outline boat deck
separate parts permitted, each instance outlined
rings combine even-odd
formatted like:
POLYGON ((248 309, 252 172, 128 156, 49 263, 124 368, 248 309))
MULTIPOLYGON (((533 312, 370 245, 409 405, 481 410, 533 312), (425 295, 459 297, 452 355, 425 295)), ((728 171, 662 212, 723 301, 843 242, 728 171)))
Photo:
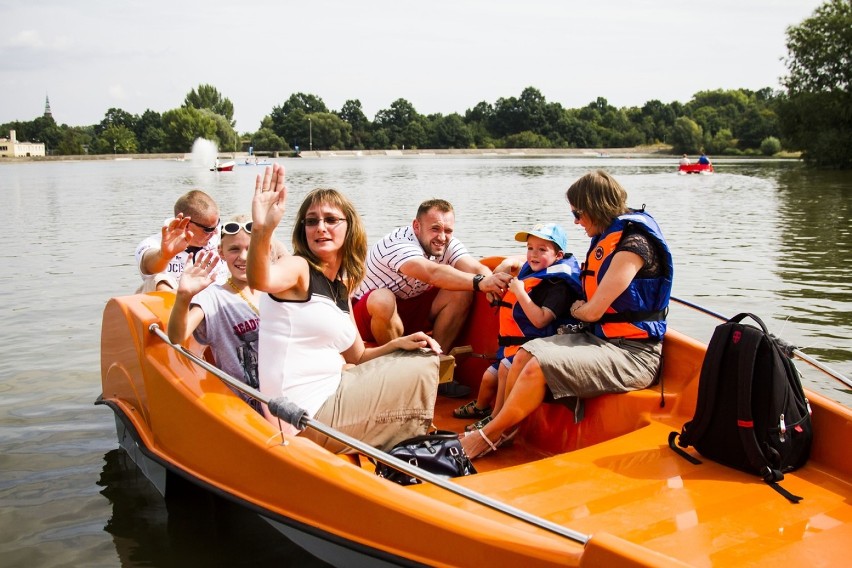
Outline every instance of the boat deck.
MULTIPOLYGON (((647 425, 635 431, 579 450, 551 456, 527 444, 520 435, 514 443, 475 461, 478 475, 456 479, 460 484, 577 531, 592 535, 603 531, 693 566, 756 564, 813 564, 816 558, 838 558, 852 550, 852 486, 848 472, 831 470, 813 460, 803 469, 786 475, 781 485, 804 500, 793 505, 758 478, 704 459, 701 465, 691 464, 668 448, 667 435, 682 425, 680 417, 673 421, 651 417, 647 425)), ((459 401, 439 397, 437 427, 459 430, 465 422, 452 418, 451 411, 459 401)), ((434 496, 443 491, 435 486, 415 486, 411 489, 434 496)), ((472 508, 460 498, 456 504, 462 508, 472 508)), ((850 432, 839 433, 838 440, 844 439, 850 432)))

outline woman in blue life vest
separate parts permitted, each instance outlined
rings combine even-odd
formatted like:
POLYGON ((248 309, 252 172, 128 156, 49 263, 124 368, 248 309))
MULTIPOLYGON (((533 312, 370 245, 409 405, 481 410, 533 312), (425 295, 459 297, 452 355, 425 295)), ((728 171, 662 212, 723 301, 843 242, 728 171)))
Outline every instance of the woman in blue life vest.
POLYGON ((599 170, 583 176, 570 187, 566 194, 575 222, 584 228, 591 241, 581 275, 584 299, 576 301, 570 309, 571 315, 588 326, 584 332, 558 335, 536 339, 524 344, 515 356, 507 378, 505 401, 502 407, 483 428, 467 434, 461 442, 466 452, 472 459, 494 450, 514 435, 520 422, 537 408, 549 392, 554 398, 573 397, 580 400, 606 393, 626 392, 647 387, 656 379, 661 361, 662 341, 666 328, 666 316, 673 278, 673 263, 669 248, 656 221, 643 210, 632 210, 627 207, 627 194, 623 187, 607 173, 599 170))

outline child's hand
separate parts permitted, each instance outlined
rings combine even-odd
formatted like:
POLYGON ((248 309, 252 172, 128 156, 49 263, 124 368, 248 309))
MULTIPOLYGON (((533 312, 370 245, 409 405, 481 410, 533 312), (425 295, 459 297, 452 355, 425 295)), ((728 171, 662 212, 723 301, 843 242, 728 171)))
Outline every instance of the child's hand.
POLYGON ((516 298, 520 297, 527 294, 526 293, 523 279, 513 278, 509 283, 508 290, 514 294, 516 298))
POLYGON ((211 251, 206 252, 199 252, 188 260, 179 281, 177 293, 193 296, 206 288, 216 281, 216 273, 214 270, 220 261, 219 257, 211 251))

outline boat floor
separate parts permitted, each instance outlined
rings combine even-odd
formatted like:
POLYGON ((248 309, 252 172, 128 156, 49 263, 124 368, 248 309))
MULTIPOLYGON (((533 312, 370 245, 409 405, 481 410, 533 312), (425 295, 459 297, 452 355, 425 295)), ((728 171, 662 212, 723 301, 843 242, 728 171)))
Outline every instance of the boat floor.
MULTIPOLYGON (((667 447, 668 433, 681 427, 651 418, 647 425, 632 432, 579 450, 551 456, 525 444, 521 435, 514 442, 473 462, 479 474, 454 480, 462 485, 566 527, 590 535, 603 531, 693 566, 748 564, 768 565, 814 563, 815 559, 839 558, 848 553, 852 535, 852 484, 840 473, 822 468, 813 463, 784 477, 783 487, 804 500, 793 505, 759 478, 704 459, 701 465, 691 464, 667 447)), ((460 432, 471 421, 452 418, 452 410, 468 400, 438 397, 435 416, 436 427, 460 432)), ((465 510, 479 507, 432 485, 424 484, 409 488, 451 502, 465 510)), ((500 513, 485 512, 499 519, 500 513)))

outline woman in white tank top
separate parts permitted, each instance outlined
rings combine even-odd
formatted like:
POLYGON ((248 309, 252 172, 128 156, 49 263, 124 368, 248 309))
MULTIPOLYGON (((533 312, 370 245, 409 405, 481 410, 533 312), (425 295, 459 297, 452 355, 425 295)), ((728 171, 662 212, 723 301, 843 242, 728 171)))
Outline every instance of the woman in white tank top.
MULTIPOLYGON (((316 189, 306 196, 296 216, 293 233, 293 255, 282 257, 273 263, 269 254, 273 234, 284 214, 287 191, 284 185, 284 168, 277 163, 257 177, 252 207, 253 226, 246 273, 251 287, 264 292, 260 305, 262 323, 258 349, 260 390, 270 398, 284 396, 307 411, 311 417, 381 449, 388 449, 403 439, 425 433, 432 421, 438 378, 438 344, 421 332, 398 338, 379 347, 366 348, 351 316, 350 296, 363 277, 367 245, 365 229, 352 203, 334 189, 316 189), (399 350, 417 353, 398 354, 399 350)), ((333 451, 346 451, 338 444, 310 430, 302 433, 333 451)), ((297 434, 297 429, 278 420, 264 407, 266 418, 286 433, 297 434)))

